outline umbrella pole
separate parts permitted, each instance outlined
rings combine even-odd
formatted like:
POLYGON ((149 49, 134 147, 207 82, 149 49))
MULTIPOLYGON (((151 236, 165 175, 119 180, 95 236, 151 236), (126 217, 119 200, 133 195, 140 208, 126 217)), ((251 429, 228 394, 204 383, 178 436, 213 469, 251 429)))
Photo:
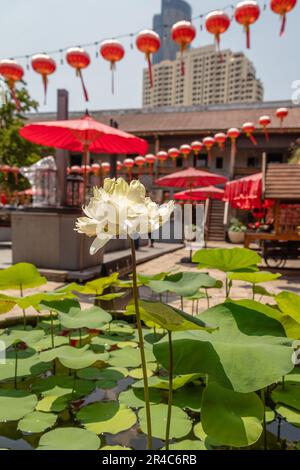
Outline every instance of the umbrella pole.
MULTIPOLYGON (((89 162, 89 150, 87 146, 85 146, 83 152, 84 175, 83 194, 83 205, 85 205, 86 201, 86 195, 88 183, 88 173, 86 170, 86 168, 89 162)), ((82 235, 80 241, 80 254, 79 252, 80 259, 79 257, 80 272, 83 272, 84 258, 85 239, 82 235)))
POLYGON ((230 176, 230 180, 233 180, 234 178, 235 163, 236 159, 236 143, 234 142, 232 142, 231 147, 230 164, 230 170, 229 172, 230 176))

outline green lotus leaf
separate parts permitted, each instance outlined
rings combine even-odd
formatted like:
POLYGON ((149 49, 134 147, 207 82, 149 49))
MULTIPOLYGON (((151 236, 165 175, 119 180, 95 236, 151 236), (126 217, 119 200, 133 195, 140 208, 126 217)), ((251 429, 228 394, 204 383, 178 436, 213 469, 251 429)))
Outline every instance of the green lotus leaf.
MULTIPOLYGON (((95 384, 92 382, 78 378, 77 377, 74 385, 74 378, 70 376, 51 376, 37 381, 32 385, 33 392, 43 396, 43 397, 50 396, 56 396, 58 397, 72 394, 72 390, 75 397, 79 398, 89 394, 95 389, 95 384)), ((79 377, 79 375, 80 371, 77 373, 79 377)))
POLYGON ((62 300, 66 298, 72 298, 75 296, 72 294, 67 294, 61 293, 54 292, 50 293, 38 293, 24 297, 20 298, 16 298, 16 304, 21 308, 26 310, 31 307, 39 311, 43 308, 39 305, 44 302, 57 302, 62 300))
MULTIPOLYGON (((191 374, 187 375, 181 375, 173 378, 173 390, 177 390, 183 387, 187 384, 198 379, 202 375, 198 374, 191 374)), ((155 388, 165 390, 169 390, 169 381, 168 377, 159 377, 155 376, 150 378, 148 382, 150 388, 155 388)), ((132 385, 133 388, 144 388, 144 384, 142 380, 137 382, 132 385)))
POLYGON ((27 263, 19 263, 0 271, 0 290, 20 290, 20 286, 23 290, 25 289, 38 287, 47 283, 46 278, 41 276, 37 269, 34 265, 27 263))
MULTIPOLYGON (((18 378, 22 377, 38 375, 44 373, 51 367, 51 363, 40 363, 39 355, 28 350, 26 351, 18 351, 17 376, 18 378)), ((14 351, 6 353, 6 361, 4 365, 0 364, 0 380, 10 380, 14 378, 15 374, 16 365, 15 352, 14 351)))
POLYGON ((268 282, 274 281, 280 278, 282 274, 275 274, 270 272, 264 271, 259 271, 257 272, 234 272, 228 273, 228 278, 233 281, 235 280, 242 281, 249 283, 254 285, 263 283, 268 282))
POLYGON ((1 337, 1 341, 4 341, 6 348, 10 347, 11 345, 15 345, 22 342, 26 344, 29 347, 34 347, 38 342, 42 340, 45 334, 43 330, 26 330, 10 329, 5 332, 1 337))
POLYGON ((293 426, 300 427, 300 412, 288 407, 281 405, 277 405, 276 408, 276 412, 289 423, 293 425, 293 426))
POLYGON ((4 314, 9 312, 10 311, 15 307, 16 303, 15 298, 11 296, 7 296, 2 294, 0 294, 0 314, 4 314))
MULTIPOLYGON (((118 398, 120 403, 129 407, 134 408, 141 408, 145 406, 144 393, 144 389, 132 389, 132 388, 128 390, 121 393, 118 398)), ((159 391, 154 389, 149 390, 150 401, 151 405, 161 403, 162 399, 162 395, 159 391)))
MULTIPOLYGON (((153 322, 160 327, 169 331, 180 331, 189 330, 208 329, 204 322, 180 310, 160 302, 142 300, 139 302, 140 308, 140 314, 143 321, 149 321, 153 322)), ((135 315, 135 307, 132 303, 127 306, 127 311, 135 315)))
POLYGON ((31 394, 27 392, 23 391, 7 389, 0 389, 0 422, 13 421, 19 420, 29 413, 33 411, 37 403, 37 399, 36 395, 31 394))
MULTIPOLYGON (((134 329, 126 322, 122 321, 113 321, 110 323, 105 325, 102 329, 102 330, 107 332, 112 335, 117 335, 121 336, 129 338, 128 337, 128 335, 132 335, 134 333, 134 329)), ((117 340, 120 341, 120 338, 117 340)))
POLYGON ((99 449, 100 445, 100 439, 93 433, 86 430, 72 427, 58 428, 54 430, 50 431, 42 436, 39 442, 38 450, 95 450, 99 449))
POLYGON ((287 383, 283 390, 280 386, 272 392, 272 399, 276 404, 280 403, 288 406, 289 407, 294 408, 299 411, 300 411, 300 384, 294 383, 287 383))
POLYGON ((96 383, 96 386, 101 389, 111 389, 116 387, 119 381, 125 378, 126 376, 119 370, 111 368, 107 368, 102 370, 96 383))
POLYGON ((49 413, 45 413, 34 411, 25 416, 22 420, 19 421, 18 426, 18 430, 27 433, 40 433, 54 426, 57 420, 57 416, 53 414, 49 413))
MULTIPOLYGON (((229 389, 243 393, 247 393, 259 390, 279 381, 281 377, 289 373, 294 367, 292 360, 293 349, 290 341, 285 338, 279 338, 271 336, 250 336, 240 333, 235 324, 229 318, 229 326, 211 334, 201 331, 197 331, 181 333, 175 333, 173 337, 174 367, 174 374, 191 374, 195 373, 206 374, 220 385, 229 389)), ((168 369, 169 363, 169 355, 168 342, 164 339, 153 346, 154 353, 158 361, 164 368, 168 369)))
POLYGON ((206 449, 207 450, 213 450, 213 448, 217 447, 221 447, 221 444, 214 441, 212 437, 207 435, 204 430, 203 426, 201 421, 194 426, 193 431, 195 436, 203 442, 206 449))
MULTIPOLYGON (((141 368, 135 368, 137 369, 132 369, 130 370, 128 375, 132 378, 139 380, 143 379, 143 369, 141 368)), ((157 369, 157 364, 153 363, 154 364, 148 363, 147 366, 147 376, 148 378, 152 377, 157 369)))
POLYGON ((285 331, 280 321, 281 317, 279 312, 271 307, 261 304, 255 301, 249 300, 235 301, 229 300, 224 303, 216 306, 204 312, 199 316, 204 321, 220 329, 219 335, 226 335, 230 334, 232 339, 232 334, 243 334, 249 336, 276 336, 285 337, 285 331))
POLYGON ((94 306, 88 309, 84 310, 76 308, 71 308, 68 313, 58 312, 58 316, 62 326, 68 329, 80 329, 84 328, 93 329, 101 329, 104 325, 112 320, 112 316, 101 308, 94 306))
POLYGON ((41 310, 45 310, 50 312, 63 313, 68 313, 71 309, 72 308, 76 308, 80 309, 80 303, 76 300, 73 298, 65 298, 62 300, 56 300, 52 299, 51 301, 45 301, 41 302, 40 307, 41 310))
POLYGON ((79 349, 69 346, 63 346, 47 351, 41 352, 39 356, 41 362, 48 362, 58 358, 62 365, 68 368, 76 370, 86 368, 92 365, 98 361, 107 361, 109 355, 105 353, 103 354, 96 354, 92 351, 88 349, 88 345, 83 348, 79 349))
POLYGON ((294 293, 285 291, 280 293, 280 294, 276 296, 276 301, 280 309, 284 314, 289 316, 290 317, 295 321, 300 324, 300 296, 294 293))
POLYGON ((271 409, 271 408, 267 407, 266 408, 265 414, 266 420, 267 423, 271 423, 275 420, 276 416, 275 412, 271 409))
MULTIPOLYGON (((177 407, 173 406, 172 409, 172 414, 170 434, 170 438, 179 439, 184 437, 188 435, 192 428, 192 422, 184 411, 177 407)), ((166 433, 166 427, 168 410, 168 406, 164 404, 159 404, 151 407, 152 431, 152 435, 156 438, 164 440, 166 433)), ((145 408, 141 408, 138 413, 140 424, 141 430, 147 435, 147 429, 146 412, 145 408)))
MULTIPOLYGON (((125 367, 136 368, 141 365, 141 358, 139 349, 128 348, 124 348, 124 349, 111 352, 110 355, 109 362, 110 366, 119 367, 125 367)), ((152 351, 146 350, 146 360, 149 362, 154 362, 155 358, 152 351)))
POLYGON ((192 385, 179 389, 173 393, 173 405, 183 409, 187 408, 195 412, 200 412, 202 403, 202 398, 204 387, 199 385, 192 385))
POLYGON ((264 413, 264 408, 262 403, 258 396, 254 393, 238 393, 224 388, 215 383, 209 383, 204 392, 201 411, 201 418, 204 431, 214 440, 228 446, 241 447, 247 447, 258 441, 263 431, 262 424, 264 413))
POLYGON ((117 347, 120 349, 128 348, 129 347, 134 348, 134 349, 138 347, 138 343, 137 342, 129 341, 122 341, 117 343, 117 347))
POLYGON ((171 274, 163 271, 162 273, 160 273, 153 275, 138 274, 138 276, 137 277, 139 282, 144 285, 149 285, 149 282, 152 281, 159 281, 163 280, 171 274))
POLYGON ((285 377, 285 382, 300 383, 300 370, 297 368, 295 368, 292 372, 285 377))
POLYGON ((199 440, 185 440, 169 445, 169 451, 176 450, 181 450, 181 451, 185 450, 196 451, 202 451, 207 450, 207 447, 206 447, 204 442, 202 442, 199 440))
POLYGON ((77 414, 77 418, 83 425, 86 429, 96 434, 101 434, 106 433, 114 435, 129 429, 135 425, 137 419, 135 413, 131 410, 124 406, 112 401, 102 402, 92 404, 82 408, 77 414))
MULTIPOLYGON (((43 338, 32 346, 35 351, 39 352, 53 348, 52 347, 52 339, 51 335, 47 335, 47 336, 43 338)), ((54 347, 58 347, 69 344, 69 338, 65 336, 62 336, 54 335, 54 347)))
POLYGON ((276 295, 266 289, 265 287, 258 285, 254 285, 253 288, 253 293, 256 295, 258 295, 266 297, 273 297, 276 295))
MULTIPOLYGON (((207 299, 207 298, 206 294, 200 291, 201 292, 198 292, 192 296, 186 297, 185 298, 186 300, 193 301, 198 300, 207 299)), ((185 441, 188 442, 194 442, 192 441, 185 441)))
POLYGON ((55 396, 57 395, 48 395, 42 399, 37 403, 36 407, 36 411, 47 413, 59 413, 63 411, 67 408, 68 404, 68 402, 72 399, 71 395, 55 396))
POLYGON ((200 288, 212 288, 216 286, 217 281, 213 278, 208 275, 203 273, 187 272, 181 272, 169 276, 161 281, 150 281, 148 285, 152 290, 158 294, 162 294, 168 292, 170 292, 182 297, 188 297, 193 295, 197 293, 200 288))
POLYGON ((105 302, 111 301, 116 299, 121 298, 125 295, 125 292, 122 292, 118 293, 112 293, 99 296, 94 297, 98 300, 107 301, 105 302))
POLYGON ((193 263, 199 263, 199 269, 205 268, 216 269, 226 273, 239 271, 248 269, 253 270, 253 269, 257 270, 256 266, 262 262, 261 257, 255 252, 251 250, 243 248, 235 248, 231 249, 211 249, 201 250, 195 253, 193 257, 193 263))

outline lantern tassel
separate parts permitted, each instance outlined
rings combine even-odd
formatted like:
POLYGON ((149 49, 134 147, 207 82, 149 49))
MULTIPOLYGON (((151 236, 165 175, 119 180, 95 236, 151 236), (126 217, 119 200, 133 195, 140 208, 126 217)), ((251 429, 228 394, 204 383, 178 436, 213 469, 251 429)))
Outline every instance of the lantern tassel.
POLYGON ((151 54, 149 53, 146 54, 146 59, 147 59, 149 75, 150 86, 152 89, 154 85, 153 80, 153 73, 152 69, 151 54))
POLYGON ((185 66, 184 57, 183 52, 184 54, 184 49, 182 49, 181 52, 181 75, 184 76, 185 74, 185 66))
POLYGON ((218 50, 220 62, 224 62, 223 54, 221 53, 220 42, 220 34, 216 34, 215 38, 216 40, 217 52, 218 50))
POLYGON ((246 45, 247 49, 250 49, 251 45, 250 34, 250 27, 248 24, 246 27, 246 45))
POLYGON ((81 81, 82 86, 85 100, 86 101, 88 102, 89 100, 88 92, 87 91, 84 81, 81 69, 77 69, 76 72, 77 70, 77 75, 78 75, 81 81))
POLYGON ((47 93, 48 83, 48 79, 46 74, 43 74, 42 77, 44 89, 44 105, 48 104, 47 103, 47 93))
POLYGON ((267 128, 264 129, 265 137, 266 141, 269 142, 270 141, 269 134, 267 128))
POLYGON ((251 141, 253 144, 253 145, 257 146, 257 142, 254 136, 252 135, 254 134, 249 133, 248 136, 251 141))
POLYGON ((10 92, 12 100, 15 102, 16 108, 19 112, 21 105, 20 107, 20 102, 17 97, 16 95, 16 91, 14 82, 13 81, 9 81, 8 85, 9 85, 10 92))
POLYGON ((280 33, 280 36, 283 36, 285 32, 286 24, 286 15, 285 12, 282 16, 282 21, 280 33))
POLYGON ((115 88, 115 79, 114 74, 116 67, 116 66, 115 62, 111 62, 111 77, 112 75, 111 82, 111 87, 112 93, 114 96, 115 88))

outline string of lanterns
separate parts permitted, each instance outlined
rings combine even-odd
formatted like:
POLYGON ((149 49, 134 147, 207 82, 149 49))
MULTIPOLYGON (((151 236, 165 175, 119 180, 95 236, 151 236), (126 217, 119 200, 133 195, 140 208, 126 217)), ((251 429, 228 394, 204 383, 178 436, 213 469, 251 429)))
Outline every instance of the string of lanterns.
MULTIPOLYGON (((114 94, 114 73, 116 69, 116 64, 124 58, 126 53, 123 45, 116 39, 111 39, 100 42, 95 42, 82 47, 74 47, 46 53, 33 55, 31 61, 31 68, 42 77, 45 98, 46 99, 49 76, 55 73, 57 65, 51 55, 66 52, 66 61, 75 71, 81 82, 85 101, 89 100, 88 92, 83 77, 83 71, 91 64, 91 58, 85 47, 100 47, 96 55, 101 55, 103 59, 109 62, 112 75, 112 90, 114 94)), ((235 5, 229 5, 223 9, 233 8, 233 18, 238 24, 242 25, 246 34, 246 44, 250 49, 250 27, 261 17, 261 9, 257 1, 251 0, 245 0, 235 5)), ((138 33, 132 33, 118 37, 123 38, 136 36, 136 48, 145 55, 148 66, 150 87, 153 87, 152 61, 152 55, 157 53, 161 46, 160 36, 156 32, 149 30, 145 30, 138 33)), ((190 21, 179 21, 171 27, 171 38, 178 45, 181 55, 181 74, 185 73, 184 53, 194 40, 197 33, 195 26, 190 21)), ((218 48, 220 51, 220 38, 230 27, 232 20, 225 11, 219 10, 198 15, 196 19, 205 17, 205 29, 214 36, 218 48)), ((25 72, 23 67, 15 60, 11 59, 0 60, 0 75, 6 80, 10 90, 12 98, 15 102, 18 109, 19 105, 15 92, 16 83, 22 80, 25 72)), ((280 16, 281 22, 280 36, 284 35, 287 14, 296 6, 298 0, 270 0, 269 5, 272 12, 280 16)), ((29 60, 30 56, 25 55, 17 58, 29 60)), ((161 25, 166 28, 170 25, 161 25)), ((61 55, 61 62, 64 62, 61 55)))

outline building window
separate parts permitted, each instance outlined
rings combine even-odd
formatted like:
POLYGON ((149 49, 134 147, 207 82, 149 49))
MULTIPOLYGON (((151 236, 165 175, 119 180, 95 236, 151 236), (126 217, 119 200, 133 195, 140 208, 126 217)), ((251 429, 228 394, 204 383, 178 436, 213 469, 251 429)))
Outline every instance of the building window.
POLYGON ((267 157, 267 163, 283 163, 283 156, 284 155, 275 153, 273 154, 268 154, 267 157))
POLYGON ((208 165, 208 155, 206 154, 200 154, 198 158, 197 167, 204 168, 206 168, 208 165))
POLYGON ((257 157, 248 157, 247 162, 247 167, 250 168, 255 168, 259 167, 259 158, 257 157))
POLYGON ((217 157, 216 160, 216 169, 223 169, 223 157, 217 157))

